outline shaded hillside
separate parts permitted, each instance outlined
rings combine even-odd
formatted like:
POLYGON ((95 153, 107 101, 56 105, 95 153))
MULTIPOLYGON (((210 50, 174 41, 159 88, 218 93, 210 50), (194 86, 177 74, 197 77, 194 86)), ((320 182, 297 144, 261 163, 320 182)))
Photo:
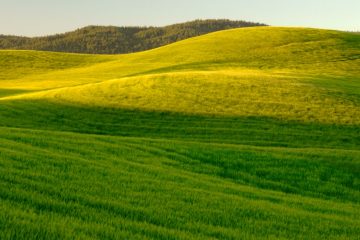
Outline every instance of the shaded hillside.
POLYGON ((90 26, 66 33, 43 37, 36 37, 32 38, 24 37, 0 35, 0 49, 13 49, 36 50, 54 51, 59 52, 88 53, 109 54, 138 52, 158 47, 189 38, 216 31, 235 28, 258 26, 264 26, 264 24, 254 23, 242 21, 218 20, 197 20, 195 21, 172 25, 164 27, 125 27, 103 26, 90 26))

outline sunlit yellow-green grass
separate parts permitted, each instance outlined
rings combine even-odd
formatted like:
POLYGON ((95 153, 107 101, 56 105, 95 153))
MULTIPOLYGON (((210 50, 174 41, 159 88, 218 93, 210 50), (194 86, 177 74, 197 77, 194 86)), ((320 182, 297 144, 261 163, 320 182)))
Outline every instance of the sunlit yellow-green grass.
POLYGON ((240 70, 236 71, 226 70, 228 71, 184 72, 180 73, 160 74, 132 77, 106 81, 101 83, 83 85, 76 87, 68 87, 55 90, 25 95, 16 98, 46 99, 52 101, 58 101, 91 106, 110 107, 126 109, 139 109, 149 111, 153 110, 171 112, 177 112, 193 114, 205 114, 235 116, 263 116, 289 120, 316 121, 324 123, 360 124, 360 104, 339 96, 332 96, 330 91, 318 88, 309 83, 290 76, 273 73, 265 73, 257 71, 240 70))
POLYGON ((71 81, 98 81, 118 78, 131 75, 141 75, 151 72, 167 72, 206 69, 223 69, 227 67, 236 67, 256 69, 300 70, 299 72, 305 75, 309 73, 325 75, 358 75, 359 56, 358 35, 340 32, 313 29, 291 28, 259 28, 238 29, 219 32, 183 41, 157 49, 134 54, 108 56, 34 52, 35 51, 0 51, 0 61, 2 68, 2 86, 11 88, 20 87, 38 89, 51 88, 51 82, 54 86, 73 85, 71 81), (48 83, 44 86, 40 84, 42 80, 48 83), (17 81, 8 82, 16 79, 17 81))
POLYGON ((360 123, 360 113, 359 102, 346 96, 347 91, 359 88, 359 36, 342 32, 297 28, 249 28, 224 31, 184 41, 161 48, 140 53, 116 56, 102 56, 63 54, 57 58, 57 62, 65 62, 60 69, 52 69, 57 55, 38 52, 10 51, 1 52, 3 61, 7 63, 8 68, 2 82, 2 89, 37 91, 36 93, 16 97, 34 99, 45 98, 52 101, 64 101, 81 104, 135 109, 167 111, 200 114, 219 114, 239 116, 265 116, 291 120, 314 121, 329 123, 360 123), (24 76, 24 71, 15 71, 21 60, 13 70, 8 62, 9 56, 17 56, 28 64, 35 62, 43 74, 29 72, 24 76), (336 79, 346 87, 335 88, 327 87, 326 82, 329 76, 336 79), (50 90, 56 88, 52 91, 38 92, 40 90, 50 90), (32 58, 28 60, 30 54, 32 58))
POLYGON ((300 28, 257 27, 223 31, 202 36, 144 52, 122 55, 89 55, 27 51, 0 51, 0 239, 357 239, 360 233, 359 211, 360 203, 360 35, 335 31, 300 28))

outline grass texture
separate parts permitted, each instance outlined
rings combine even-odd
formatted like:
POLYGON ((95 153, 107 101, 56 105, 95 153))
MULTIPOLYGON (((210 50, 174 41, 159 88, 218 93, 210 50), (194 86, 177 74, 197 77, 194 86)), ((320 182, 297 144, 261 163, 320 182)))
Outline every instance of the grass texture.
POLYGON ((360 150, 360 35, 318 29, 257 27, 217 32, 141 53, 118 55, 89 55, 24 51, 0 51, 0 239, 356 239, 360 234, 360 150))

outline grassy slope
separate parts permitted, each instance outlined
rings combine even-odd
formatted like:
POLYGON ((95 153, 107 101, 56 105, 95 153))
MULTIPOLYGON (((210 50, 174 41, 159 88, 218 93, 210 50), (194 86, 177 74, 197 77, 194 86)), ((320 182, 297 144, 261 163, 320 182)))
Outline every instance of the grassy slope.
POLYGON ((110 56, 98 55, 65 54, 63 53, 46 52, 30 51, 21 51, 5 50, 1 50, 0 59, 1 68, 2 72, 0 76, 0 80, 9 80, 20 79, 24 77, 32 76, 36 76, 52 71, 56 72, 61 70, 65 70, 75 68, 83 67, 104 61, 111 58, 110 56))
POLYGON ((332 151, 316 149, 291 149, 209 144, 189 142, 116 137, 9 129, 1 129, 1 206, 0 231, 2 238, 23 238, 34 237, 52 239, 77 237, 107 239, 119 238, 144 239, 190 239, 219 238, 223 239, 280 238, 302 239, 307 238, 347 238, 359 234, 358 182, 355 186, 350 183, 358 174, 353 167, 359 164, 351 162, 359 153, 355 151, 332 151))
POLYGON ((32 98, 47 98, 84 104, 120 108, 207 114, 217 114, 243 116, 262 116, 311 122, 360 124, 359 104, 360 99, 358 82, 359 76, 359 54, 358 35, 329 31, 309 29, 267 28, 250 28, 225 31, 188 40, 157 49, 141 53, 115 57, 103 56, 108 61, 87 67, 52 72, 41 75, 32 75, 19 79, 7 79, 2 82, 3 89, 15 89, 37 90, 57 88, 56 90, 26 96, 32 98), (329 78, 338 83, 335 87, 327 84, 329 78))
POLYGON ((108 56, 80 55, 18 51, 0 51, 1 66, 7 66, 0 76, 0 149, 1 192, 0 238, 89 238, 187 239, 220 238, 227 239, 272 238, 276 239, 333 238, 357 238, 359 230, 360 153, 357 148, 360 144, 359 35, 312 29, 270 28, 253 28, 225 31, 188 40, 150 51, 130 55, 108 56))

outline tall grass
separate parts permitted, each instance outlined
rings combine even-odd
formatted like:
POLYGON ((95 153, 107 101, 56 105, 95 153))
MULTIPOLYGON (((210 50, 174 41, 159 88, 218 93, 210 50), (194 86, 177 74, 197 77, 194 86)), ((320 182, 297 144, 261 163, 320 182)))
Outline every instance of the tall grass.
POLYGON ((359 194, 358 161, 354 161, 359 153, 355 151, 255 147, 196 143, 177 141, 140 139, 42 131, 33 131, 1 128, 1 174, 0 195, 1 199, 0 238, 33 238, 44 239, 67 238, 96 238, 183 239, 220 238, 224 239, 273 238, 322 238, 331 236, 335 238, 351 238, 359 234, 358 205, 359 194))

